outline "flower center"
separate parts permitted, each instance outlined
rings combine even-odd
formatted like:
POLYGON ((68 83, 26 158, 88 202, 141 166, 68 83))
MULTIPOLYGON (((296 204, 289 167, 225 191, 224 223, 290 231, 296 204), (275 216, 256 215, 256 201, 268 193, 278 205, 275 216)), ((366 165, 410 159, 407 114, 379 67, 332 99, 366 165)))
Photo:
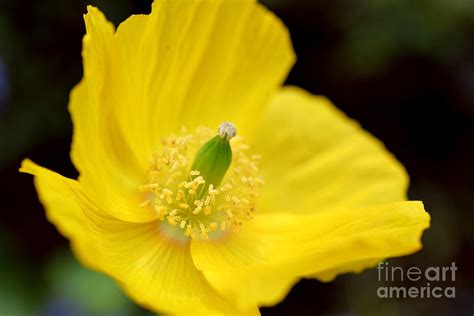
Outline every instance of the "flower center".
POLYGON ((230 123, 223 123, 219 127, 217 136, 210 128, 204 127, 198 128, 195 133, 169 136, 163 140, 163 146, 161 152, 154 154, 146 176, 146 183, 139 188, 143 194, 144 200, 139 206, 144 207, 152 207, 158 214, 158 218, 165 225, 172 228, 173 232, 181 230, 180 236, 209 238, 210 235, 217 237, 225 232, 238 230, 244 221, 253 218, 257 194, 257 188, 263 184, 263 178, 258 175, 257 161, 261 158, 257 155, 248 155, 249 148, 244 139, 236 135, 236 128, 230 123))

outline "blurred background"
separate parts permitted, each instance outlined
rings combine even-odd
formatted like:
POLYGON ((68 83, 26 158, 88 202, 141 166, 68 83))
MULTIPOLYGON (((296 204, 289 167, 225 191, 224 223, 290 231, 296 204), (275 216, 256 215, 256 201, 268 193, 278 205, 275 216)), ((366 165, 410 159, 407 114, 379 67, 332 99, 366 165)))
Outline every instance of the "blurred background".
MULTIPOLYGON (((432 227, 423 237, 424 249, 415 255, 390 261, 392 265, 408 267, 448 266, 454 261, 458 265, 455 299, 378 299, 376 291, 379 286, 376 270, 366 271, 360 275, 345 275, 328 284, 306 279, 294 287, 285 301, 275 307, 261 309, 264 315, 474 315, 474 0, 267 0, 262 2, 279 16, 290 29, 298 60, 287 81, 317 94, 326 95, 341 109, 384 142, 388 148, 406 167, 411 177, 410 199, 423 200, 432 217, 432 227)), ((94 1, 76 0, 0 1, 0 315, 150 315, 126 299, 111 279, 82 268, 71 255, 67 242, 45 218, 30 176, 17 173, 21 159, 27 157, 66 176, 74 177, 78 174, 68 159, 72 128, 67 106, 69 91, 82 77, 80 50, 84 29, 82 17, 87 4, 97 5, 117 25, 131 13, 148 13, 151 1, 94 1)))

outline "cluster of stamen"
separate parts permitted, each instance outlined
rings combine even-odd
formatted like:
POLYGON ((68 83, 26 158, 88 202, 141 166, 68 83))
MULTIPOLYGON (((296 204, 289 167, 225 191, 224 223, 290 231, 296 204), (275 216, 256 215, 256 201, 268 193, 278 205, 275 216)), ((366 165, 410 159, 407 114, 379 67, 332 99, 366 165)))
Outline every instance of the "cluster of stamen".
POLYGON ((173 136, 164 139, 162 151, 154 155, 147 173, 146 183, 139 188, 143 195, 144 200, 139 206, 144 207, 151 207, 157 212, 159 220, 182 231, 185 236, 192 238, 199 236, 203 238, 208 238, 210 233, 224 232, 239 229, 243 222, 253 217, 257 194, 257 188, 263 184, 263 179, 258 174, 257 161, 261 158, 257 155, 248 155, 249 147, 239 135, 231 140, 233 155, 232 163, 222 183, 217 187, 207 183, 205 178, 196 170, 189 170, 195 153, 211 137, 216 134, 210 129, 200 127, 194 134, 173 136))

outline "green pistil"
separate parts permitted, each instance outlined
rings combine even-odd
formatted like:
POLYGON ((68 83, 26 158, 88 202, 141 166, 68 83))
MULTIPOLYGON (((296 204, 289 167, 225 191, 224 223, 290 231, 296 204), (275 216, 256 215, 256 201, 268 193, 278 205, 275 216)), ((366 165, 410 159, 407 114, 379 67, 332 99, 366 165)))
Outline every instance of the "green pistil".
POLYGON ((231 123, 226 122, 219 125, 218 134, 203 145, 196 154, 195 159, 191 168, 192 171, 199 171, 201 176, 203 177, 207 185, 211 184, 215 187, 219 186, 231 164, 232 160, 232 151, 229 140, 236 135, 236 127, 231 123))

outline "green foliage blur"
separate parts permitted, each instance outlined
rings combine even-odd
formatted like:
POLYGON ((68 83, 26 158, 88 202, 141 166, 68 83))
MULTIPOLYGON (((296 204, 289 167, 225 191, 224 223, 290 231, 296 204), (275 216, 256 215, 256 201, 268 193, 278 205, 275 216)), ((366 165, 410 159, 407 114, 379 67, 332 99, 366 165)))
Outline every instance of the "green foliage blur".
POLYGON ((340 11, 340 17, 344 22, 341 26, 345 36, 340 48, 341 58, 347 61, 352 70, 364 73, 384 71, 389 63, 404 55, 418 55, 427 57, 441 63, 452 63, 459 59, 465 51, 470 40, 470 33, 465 31, 472 27, 474 12, 474 2, 467 0, 432 0, 428 1, 396 0, 383 1, 377 0, 368 0, 366 1, 353 1, 346 3, 345 8, 340 11))

